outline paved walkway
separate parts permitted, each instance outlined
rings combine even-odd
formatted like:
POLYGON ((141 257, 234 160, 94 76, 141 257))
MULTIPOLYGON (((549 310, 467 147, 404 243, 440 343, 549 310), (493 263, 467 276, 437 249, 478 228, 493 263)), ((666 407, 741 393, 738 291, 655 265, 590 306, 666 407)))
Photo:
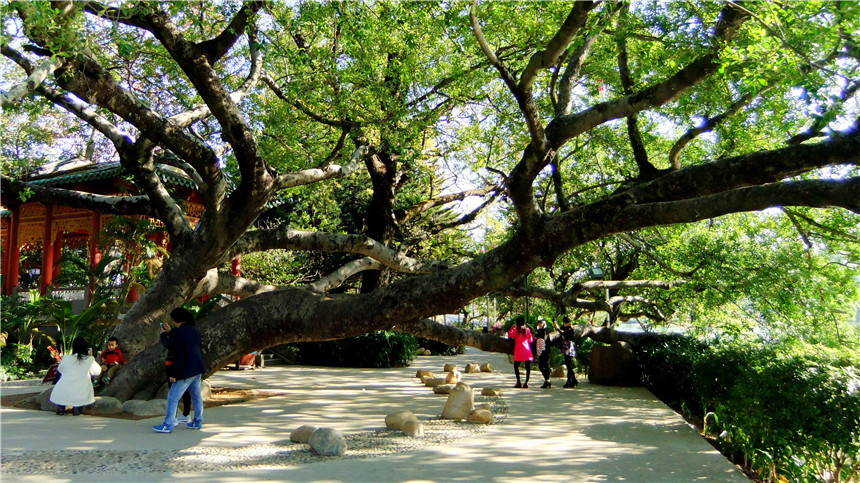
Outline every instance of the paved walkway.
MULTIPOLYGON (((246 445, 285 442, 293 429, 304 424, 337 428, 346 435, 383 429, 385 414, 408 408, 420 418, 438 417, 446 399, 420 384, 413 374, 421 367, 440 372, 444 363, 455 363, 461 371, 467 362, 492 362, 498 373, 464 374, 464 381, 476 387, 501 386, 510 411, 503 422, 467 439, 406 453, 363 459, 339 459, 296 466, 228 472, 88 474, 88 468, 80 468, 72 475, 0 475, 3 482, 27 482, 108 481, 112 482, 187 481, 247 482, 266 481, 395 482, 456 481, 632 481, 637 482, 748 481, 743 474, 707 443, 686 422, 643 388, 620 388, 592 385, 583 380, 577 389, 539 389, 541 376, 533 377, 534 389, 513 389, 512 367, 504 355, 470 350, 467 354, 449 357, 418 357, 409 369, 350 369, 278 366, 255 371, 221 371, 211 378, 214 387, 277 389, 284 395, 206 410, 202 431, 179 429, 168 435, 154 433, 150 428, 162 418, 135 421, 98 417, 59 417, 50 412, 1 408, 0 413, 0 447, 2 451, 73 450, 104 452, 109 459, 111 451, 241 447, 246 445)), ((2 394, 10 394, 18 389, 3 387, 2 394)))

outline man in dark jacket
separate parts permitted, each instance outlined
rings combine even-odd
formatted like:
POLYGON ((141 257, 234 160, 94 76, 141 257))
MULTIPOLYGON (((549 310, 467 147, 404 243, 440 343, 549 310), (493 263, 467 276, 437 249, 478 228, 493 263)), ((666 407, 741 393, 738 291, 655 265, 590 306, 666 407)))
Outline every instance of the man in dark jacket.
POLYGON ((192 314, 187 310, 181 307, 171 311, 171 317, 175 325, 173 329, 165 328, 161 335, 164 339, 169 331, 168 354, 168 359, 171 363, 167 370, 171 384, 170 390, 168 394, 166 416, 162 425, 152 427, 156 432, 165 433, 171 433, 175 422, 178 403, 186 389, 190 393, 194 410, 194 419, 186 425, 191 429, 198 429, 202 427, 203 404, 201 393, 201 379, 205 370, 202 352, 202 345, 200 332, 193 325, 194 319, 192 314))

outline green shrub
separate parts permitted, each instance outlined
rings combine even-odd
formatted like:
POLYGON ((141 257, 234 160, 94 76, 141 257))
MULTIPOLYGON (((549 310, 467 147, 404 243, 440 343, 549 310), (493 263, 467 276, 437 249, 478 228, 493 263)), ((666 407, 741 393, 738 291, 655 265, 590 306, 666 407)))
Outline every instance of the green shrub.
POLYGON ((431 351, 432 355, 445 355, 447 356, 461 354, 465 352, 465 346, 452 346, 443 342, 417 337, 415 337, 417 347, 421 347, 431 351))
POLYGON ((418 346, 413 336, 398 331, 380 331, 356 337, 334 341, 297 343, 289 345, 297 349, 297 363, 305 365, 375 368, 400 367, 408 366, 414 358, 418 346))
POLYGON ((697 414, 702 413, 702 405, 701 394, 693 369, 695 363, 706 355, 707 345, 691 338, 683 337, 666 337, 642 345, 636 352, 636 362, 640 371, 642 383, 658 397, 671 406, 677 408, 684 408, 688 411, 697 414))
POLYGON ((745 454, 750 468, 758 470, 763 478, 775 479, 780 476, 795 480, 807 481, 824 478, 825 473, 832 474, 841 473, 841 480, 850 481, 860 476, 860 453, 858 435, 860 431, 860 376, 855 368, 834 367, 822 362, 795 355, 780 354, 772 358, 773 351, 763 350, 763 356, 753 357, 746 361, 747 367, 723 397, 715 400, 714 409, 729 437, 728 448, 745 454))
POLYGON ((856 481, 860 474, 860 373, 857 353, 803 345, 774 347, 758 343, 706 344, 690 338, 674 338, 644 345, 636 352, 643 383, 669 405, 684 407, 700 418, 706 410, 715 412, 718 420, 717 430, 726 432, 729 437, 722 441, 723 449, 750 470, 757 471, 763 480, 813 481, 824 480, 856 481))

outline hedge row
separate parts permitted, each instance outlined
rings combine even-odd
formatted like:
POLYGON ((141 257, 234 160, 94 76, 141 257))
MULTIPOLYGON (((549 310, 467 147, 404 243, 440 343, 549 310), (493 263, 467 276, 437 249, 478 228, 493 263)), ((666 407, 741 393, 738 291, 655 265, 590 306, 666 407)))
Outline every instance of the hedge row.
POLYGON ((686 338, 675 338, 646 345, 636 352, 643 383, 660 398, 697 416, 713 411, 717 424, 709 431, 724 435, 719 440, 723 450, 765 480, 818 481, 856 481, 860 476, 860 366, 856 353, 811 347, 770 347, 759 344, 707 344, 686 338))

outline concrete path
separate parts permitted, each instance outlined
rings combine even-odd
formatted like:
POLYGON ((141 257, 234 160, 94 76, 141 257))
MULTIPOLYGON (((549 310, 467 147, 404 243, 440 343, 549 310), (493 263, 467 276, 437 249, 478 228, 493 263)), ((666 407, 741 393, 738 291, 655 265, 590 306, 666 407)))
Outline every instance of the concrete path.
MULTIPOLYGON (((592 385, 583 380, 577 389, 562 389, 560 379, 552 389, 539 389, 541 377, 534 371, 532 389, 513 389, 512 367, 504 355, 469 350, 465 355, 446 357, 418 357, 408 369, 353 369, 276 366, 254 371, 221 371, 210 378, 214 387, 278 389, 282 395, 241 404, 206 409, 202 431, 178 429, 171 434, 159 434, 150 430, 161 418, 132 421, 112 418, 57 416, 50 412, 0 409, 0 447, 2 451, 73 450, 104 452, 109 459, 112 451, 239 447, 285 441, 292 430, 304 424, 337 428, 346 435, 383 429, 385 415, 400 409, 409 409, 421 418, 437 417, 442 411, 446 397, 434 394, 413 376, 419 367, 441 372, 444 363, 455 363, 461 371, 467 362, 492 362, 498 373, 464 374, 464 381, 476 387, 501 386, 510 411, 504 421, 469 439, 412 452, 364 459, 339 459, 296 466, 225 472, 92 474, 85 467, 66 475, 0 475, 3 482, 29 482, 106 481, 114 482, 189 481, 249 482, 264 481, 393 482, 456 481, 632 481, 636 482, 747 481, 746 477, 696 433, 683 419, 642 388, 620 388, 592 385)), ((4 395, 20 389, 7 387, 0 389, 4 395)))

